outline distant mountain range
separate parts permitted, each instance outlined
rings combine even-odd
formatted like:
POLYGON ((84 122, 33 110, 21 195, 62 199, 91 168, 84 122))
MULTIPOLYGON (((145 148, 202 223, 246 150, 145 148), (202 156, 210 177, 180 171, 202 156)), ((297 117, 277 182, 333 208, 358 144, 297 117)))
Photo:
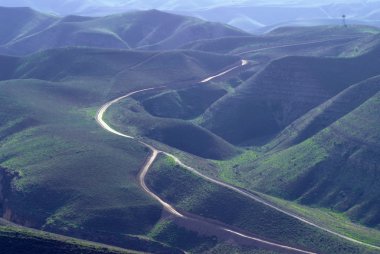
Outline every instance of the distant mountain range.
POLYGON ((161 50, 178 48, 193 41, 224 37, 241 36, 248 36, 249 34, 237 29, 223 24, 204 21, 196 18, 186 17, 154 10, 130 12, 123 14, 116 14, 104 17, 92 17, 68 16, 63 18, 51 15, 43 14, 26 7, 14 8, 0 8, 0 52, 10 54, 21 55, 47 49, 71 46, 80 46, 104 48, 133 49, 141 49, 152 48, 161 50))
POLYGON ((216 21, 232 25, 251 32, 261 32, 263 27, 289 23, 301 25, 332 24, 340 24, 342 21, 342 14, 346 15, 349 23, 362 23, 376 25, 380 25, 380 1, 376 0, 370 1, 360 1, 356 0, 348 1, 338 1, 329 0, 313 2, 303 0, 295 1, 278 1, 274 0, 268 1, 252 1, 248 0, 234 1, 215 1, 211 0, 205 1, 168 1, 162 0, 140 1, 132 0, 128 1, 114 0, 109 1, 97 0, 79 0, 75 1, 69 0, 59 1, 59 3, 47 0, 34 1, 20 0, 13 1, 5 0, 0 5, 7 6, 28 6, 41 11, 61 15, 69 15, 73 14, 77 15, 94 16, 105 15, 134 10, 141 10, 156 9, 194 16, 211 21, 216 21))

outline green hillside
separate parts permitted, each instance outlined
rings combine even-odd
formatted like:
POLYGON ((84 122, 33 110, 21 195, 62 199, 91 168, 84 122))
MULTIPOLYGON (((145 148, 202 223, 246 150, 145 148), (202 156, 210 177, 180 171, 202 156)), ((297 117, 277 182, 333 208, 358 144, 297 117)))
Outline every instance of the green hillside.
POLYGON ((224 159, 229 158, 237 154, 238 150, 234 147, 219 137, 205 129, 198 126, 192 123, 179 119, 163 118, 155 117, 147 113, 137 101, 129 100, 121 103, 120 106, 110 110, 109 117, 110 122, 118 129, 135 136, 147 137, 183 151, 202 157, 212 159, 224 159))
MULTIPOLYGON (((167 246, 144 236, 149 233, 161 217, 162 208, 140 189, 136 177, 148 154, 146 149, 134 141, 121 139, 106 132, 97 125, 94 119, 97 108, 110 99, 138 88, 144 88, 161 84, 170 81, 199 80, 208 75, 235 63, 239 58, 191 51, 164 52, 159 54, 140 51, 129 51, 74 48, 47 50, 23 58, 1 57, 2 65, 6 67, 1 69, 3 81, 0 82, 0 103, 2 109, 0 113, 0 146, 1 195, 0 210, 4 218, 28 226, 145 252, 164 253, 183 253, 177 248, 167 246), (162 75, 166 72, 172 72, 171 76, 162 75)), ((235 151, 226 144, 228 154, 235 151)), ((215 135, 208 133, 210 137, 220 142, 215 135)))
POLYGON ((266 240, 319 253, 376 254, 373 249, 338 237, 246 196, 207 181, 181 167, 161 154, 147 175, 147 186, 161 198, 195 220, 172 216, 141 186, 139 174, 151 152, 140 140, 177 155, 187 164, 206 174, 249 190, 276 206, 309 219, 318 225, 369 244, 379 245, 380 215, 379 153, 380 59, 379 29, 363 26, 324 26, 308 28, 281 28, 264 35, 251 35, 229 26, 154 10, 131 12, 101 17, 66 16, 60 17, 42 14, 27 8, 0 8, 0 161, 0 215, 3 219, 30 228, 56 233, 62 236, 11 226, 0 226, 0 253, 123 253, 131 250, 146 253, 277 253, 281 251, 224 230, 223 226, 266 240), (106 131, 97 124, 95 117, 101 105, 123 95, 146 88, 157 88, 148 92, 138 93, 112 106, 103 119, 118 131, 131 135, 137 139, 122 138, 106 131), (127 251, 67 238, 61 235, 122 247, 127 251), (219 76, 209 82, 200 81, 214 75, 219 76), (233 68, 227 75, 217 75, 233 68), (246 66, 237 66, 248 59, 246 66))
POLYGON ((377 57, 379 46, 370 52, 355 58, 322 58, 300 57, 288 57, 273 61, 262 71, 243 84, 232 94, 220 100, 209 109, 203 117, 203 126, 232 143, 236 144, 265 142, 281 131, 298 118, 310 110, 336 95, 351 85, 376 75, 380 73, 377 67, 379 61, 377 57))
POLYGON ((330 99, 321 105, 313 109, 292 123, 272 142, 268 146, 268 148, 273 149, 273 148, 277 149, 285 148, 299 143, 316 134, 336 121, 361 105, 378 92, 380 91, 379 77, 374 77, 357 84, 349 87, 339 94, 330 99))
POLYGON ((225 188, 209 183, 188 171, 175 164, 172 159, 162 156, 155 164, 148 176, 147 181, 148 186, 166 200, 177 207, 180 210, 187 211, 193 214, 235 226, 246 231, 264 238, 274 240, 280 243, 321 253, 376 253, 376 251, 362 247, 356 246, 310 226, 252 200, 225 188))
MULTIPOLYGON (((249 170, 247 179, 253 179, 258 189, 289 199, 298 201, 303 204, 327 207, 345 213, 353 220, 371 227, 379 227, 380 223, 379 190, 378 166, 380 157, 378 144, 380 136, 378 124, 380 115, 378 111, 380 94, 378 92, 361 105, 332 124, 322 130, 315 135, 296 145, 284 150, 277 152, 258 161, 249 170)), ((372 85, 379 87, 379 79, 372 80, 372 85)), ((339 97, 336 102, 339 103, 339 97)))
POLYGON ((21 224, 68 234, 76 232, 95 231, 141 234, 147 230, 160 218, 161 208, 149 198, 141 192, 135 181, 135 177, 148 152, 135 142, 120 140, 104 133, 93 120, 93 113, 96 109, 83 107, 80 97, 76 99, 69 95, 77 93, 74 88, 63 87, 55 83, 29 80, 1 81, 1 105, 3 109, 0 115, 2 122, 0 130, 1 144, 0 154, 1 160, 1 175, 8 175, 1 186, 9 186, 3 190, 2 209, 3 217, 21 224))
POLYGON ((200 80, 211 73, 215 73, 227 66, 235 64, 239 61, 238 57, 206 53, 207 52, 185 51, 154 52, 125 50, 117 50, 82 48, 65 48, 44 51, 20 58, 0 56, 0 79, 37 79, 58 82, 63 81, 81 83, 74 86, 81 91, 82 100, 90 100, 95 96, 105 95, 111 98, 133 89, 151 87, 171 83, 192 82, 200 80))
POLYGON ((195 85, 195 86, 185 88, 178 90, 174 90, 164 91, 158 94, 148 95, 139 99, 140 103, 143 105, 145 110, 154 116, 166 118, 173 118, 189 120, 193 119, 201 115, 209 107, 219 99, 228 93, 226 90, 219 86, 209 85, 199 86, 195 85))

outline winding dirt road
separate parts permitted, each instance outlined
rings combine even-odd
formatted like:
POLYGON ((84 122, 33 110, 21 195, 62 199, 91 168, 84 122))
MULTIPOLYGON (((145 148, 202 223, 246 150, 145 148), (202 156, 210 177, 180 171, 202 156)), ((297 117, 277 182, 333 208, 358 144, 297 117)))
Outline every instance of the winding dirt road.
MULTIPOLYGON (((177 164, 204 179, 208 181, 231 190, 235 192, 289 216, 309 225, 349 241, 355 243, 380 250, 380 247, 365 243, 335 232, 309 221, 297 215, 278 207, 256 195, 215 179, 202 174, 195 169, 184 164, 180 159, 173 155, 163 151, 161 151, 150 145, 139 140, 134 137, 124 134, 114 129, 107 124, 104 119, 104 115, 111 106, 133 95, 144 92, 163 88, 165 87, 156 87, 154 88, 148 88, 132 92, 113 100, 103 105, 99 110, 96 116, 96 119, 98 123, 102 128, 111 133, 129 139, 133 139, 142 144, 151 150, 151 154, 145 163, 139 175, 139 182, 144 191, 156 200, 171 214, 180 218, 191 220, 199 220, 199 217, 186 216, 177 211, 173 206, 163 200, 148 188, 145 182, 145 178, 149 170, 159 154, 164 154, 174 159, 177 164)), ((236 236, 251 240, 264 245, 270 248, 280 249, 287 252, 294 253, 315 254, 315 253, 272 242, 243 233, 230 228, 215 225, 216 228, 221 229, 236 236)), ((242 60, 238 65, 220 73, 200 81, 200 83, 205 83, 229 73, 232 71, 249 63, 247 60, 242 60)))

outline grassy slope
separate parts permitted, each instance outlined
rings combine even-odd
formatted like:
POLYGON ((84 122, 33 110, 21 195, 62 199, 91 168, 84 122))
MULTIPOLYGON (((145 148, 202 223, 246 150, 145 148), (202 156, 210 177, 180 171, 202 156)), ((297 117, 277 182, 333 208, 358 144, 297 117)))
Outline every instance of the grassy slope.
POLYGON ((318 223, 322 223, 327 227, 360 240, 379 245, 379 232, 350 223, 350 219, 371 227, 378 227, 378 180, 377 176, 378 172, 378 130, 377 126, 378 118, 376 111, 378 104, 379 78, 373 78, 349 88, 340 94, 296 121, 268 147, 274 148, 267 157, 262 158, 262 153, 252 152, 254 156, 240 156, 231 161, 219 163, 222 169, 222 177, 228 181, 251 188, 255 188, 279 196, 299 202, 307 206, 301 206, 294 203, 274 199, 274 201, 318 223), (292 142, 299 145, 291 146, 292 142))
POLYGON ((238 88, 235 93, 225 97, 208 110, 203 118, 203 126, 231 142, 237 144, 249 141, 257 142, 262 141, 263 137, 271 137, 277 134, 292 122, 313 108, 319 105, 351 85, 380 73, 377 67, 379 46, 370 52, 359 57, 346 59, 332 58, 288 57, 270 63, 266 68, 238 88))
POLYGON ((235 226, 259 236, 287 244, 312 250, 321 253, 375 253, 375 252, 352 244, 315 229, 287 216, 273 210, 221 187, 209 183, 176 165, 171 159, 161 157, 154 165, 152 171, 148 173, 147 182, 148 186, 166 200, 173 204, 178 208, 207 218, 214 219, 235 226))
POLYGON ((136 143, 128 140, 121 140, 105 132, 96 125, 94 118, 97 107, 86 107, 80 99, 71 97, 78 91, 70 89, 70 85, 63 83, 50 83, 34 80, 1 81, 1 98, 2 106, 0 140, 1 140, 0 161, 1 174, 6 174, 8 181, 2 181, 1 208, 4 218, 31 227, 41 228, 46 230, 141 251, 163 253, 172 252, 177 254, 181 252, 145 238, 133 236, 146 234, 161 217, 161 208, 157 203, 142 192, 136 181, 136 176, 146 157, 148 151, 136 143))
POLYGON ((231 241, 219 241, 216 236, 212 236, 204 235, 194 231, 189 230, 176 224, 169 220, 163 219, 148 235, 154 239, 155 239, 165 243, 171 246, 178 246, 182 249, 189 253, 233 253, 256 254, 271 254, 280 253, 277 251, 270 251, 263 248, 251 246, 246 246, 240 245, 231 241))
POLYGON ((206 158, 217 159, 229 158, 237 153, 237 149, 232 146, 220 138, 208 131, 191 123, 179 119, 161 118, 150 116, 139 103, 130 99, 114 109, 111 108, 109 120, 118 129, 135 136, 141 136, 148 137, 184 151, 206 158))
POLYGON ((188 252, 195 253, 202 253, 214 247, 218 244, 218 240, 214 237, 204 236, 192 231, 186 229, 177 225, 170 220, 163 220, 155 226, 149 234, 152 238, 165 243, 171 246, 176 246, 188 252))
POLYGON ((358 107, 370 98, 380 91, 380 78, 377 76, 351 86, 319 106, 313 109, 292 123, 267 146, 267 149, 279 149, 288 147, 299 143, 314 135, 358 107))
POLYGON ((298 203, 270 196, 264 194, 260 194, 265 198, 266 198, 279 206, 303 217, 318 224, 330 229, 334 231, 366 243, 372 244, 376 246, 380 246, 380 231, 375 229, 364 226, 357 223, 353 223, 348 216, 340 212, 335 211, 331 209, 318 207, 311 207, 306 205, 302 205, 298 203))
MULTIPOLYGON (((353 86, 346 90, 336 98, 333 98, 321 106, 314 109, 303 117, 290 125, 283 134, 283 139, 277 138, 271 145, 281 142, 281 146, 287 146, 293 142, 298 143, 316 133, 357 107, 376 92, 377 88, 372 84, 375 79, 371 79, 361 84, 353 86)), ((357 239, 372 243, 377 244, 378 232, 351 223, 347 217, 339 212, 326 212, 325 210, 313 209, 304 206, 300 208, 295 204, 291 203, 287 203, 288 207, 312 219, 316 217, 321 218, 317 222, 323 223, 328 227, 341 233, 349 235, 357 239)), ((175 108, 180 110, 187 105, 178 94, 178 91, 150 96, 146 96, 149 103, 145 105, 148 110, 159 115, 180 118, 187 118, 183 116, 171 115, 171 109, 175 108), (162 104, 169 104, 165 107, 161 107, 162 104)), ((238 179, 247 178, 245 174, 241 172, 238 166, 242 163, 242 168, 246 167, 250 167, 249 163, 258 158, 260 153, 249 151, 231 161, 219 163, 221 170, 221 177, 225 180, 241 186, 242 184, 238 179)), ((362 52, 377 52, 376 49, 378 42, 377 35, 354 43, 359 43, 370 42, 362 52)), ((260 179, 260 176, 255 175, 254 179, 260 179)), ((353 50, 346 48, 348 52, 353 50)), ((141 100, 145 103, 145 98, 141 100)), ((374 215, 378 214, 375 210, 374 215)), ((358 80, 362 79, 359 76, 358 80)), ((357 51, 354 55, 359 53, 357 51)))
POLYGON ((113 244, 143 251, 166 252, 181 253, 179 251, 149 240, 135 237, 130 235, 143 235, 150 231, 161 215, 161 207, 140 190, 136 181, 136 176, 146 156, 148 151, 135 142, 114 137, 98 127, 94 120, 96 110, 104 102, 133 90, 177 80, 202 79, 208 72, 213 73, 224 67, 236 62, 236 58, 203 53, 182 51, 158 54, 156 53, 110 50, 68 48, 43 52, 19 59, 4 57, 4 66, 8 66, 8 59, 22 63, 15 68, 9 68, 3 77, 22 78, 0 82, 2 110, 0 114, 0 165, 2 174, 14 177, 11 183, 3 183, 2 197, 6 197, 7 201, 1 201, 1 207, 5 218, 30 226, 113 244), (125 71, 132 75, 116 75, 125 71), (171 71, 171 77, 162 74, 171 71), (140 75, 149 71, 150 75, 140 75))
POLYGON ((3 45, 15 42, 15 41, 21 37, 25 37, 42 30, 46 28, 58 20, 58 18, 53 16, 47 15, 34 11, 29 8, 10 8, 0 7, 0 45, 3 45))
MULTIPOLYGON (((171 63, 166 60, 161 62, 161 58, 157 56, 151 56, 152 58, 147 61, 144 61, 150 57, 146 54, 142 59, 144 64, 140 65, 139 60, 128 62, 126 65, 124 62, 125 55, 119 58, 120 62, 116 60, 117 64, 112 65, 117 58, 115 55, 119 54, 121 52, 117 52, 111 57, 107 63, 107 66, 112 66, 104 72, 103 68, 105 65, 97 62, 99 58, 95 58, 91 57, 85 60, 84 62, 87 63, 91 62, 90 67, 85 65, 87 67, 81 69, 80 66, 83 66, 83 61, 78 63, 77 67, 71 69, 69 68, 63 70, 63 72, 57 72, 62 69, 62 65, 66 66, 73 66, 72 60, 65 60, 60 63, 66 63, 55 67, 56 69, 53 68, 48 74, 42 70, 47 67, 50 67, 51 63, 56 62, 58 58, 52 58, 44 63, 46 65, 40 65, 41 62, 37 62, 37 64, 32 60, 26 59, 31 62, 24 64, 29 66, 21 70, 15 77, 19 74, 26 78, 27 77, 37 77, 46 79, 51 80, 59 81, 66 80, 78 80, 80 79, 87 80, 86 84, 83 82, 81 82, 81 87, 86 85, 85 93, 79 93, 82 95, 86 95, 88 100, 92 100, 92 96, 95 94, 88 96, 87 92, 89 88, 88 84, 88 80, 95 81, 90 77, 99 72, 102 74, 102 79, 113 81, 114 86, 108 90, 111 91, 108 96, 110 95, 112 96, 121 93, 125 91, 125 87, 126 83, 130 89, 132 87, 131 83, 135 84, 138 83, 138 87, 144 86, 149 82, 154 81, 154 84, 157 84, 163 81, 173 79, 168 79, 163 75, 159 75, 161 71, 157 66, 165 62, 165 67, 168 68, 177 67, 179 62, 187 62, 188 58, 191 58, 195 55, 183 54, 178 61, 178 57, 171 63), (147 76, 142 81, 141 76, 148 71, 153 74, 150 80, 147 76), (115 79, 113 77, 117 72, 118 74, 115 79), (132 70, 126 70, 125 66, 132 70), (122 67, 118 66, 121 61, 122 67), (36 66, 36 70, 32 70, 36 66), (93 68, 93 64, 95 67, 93 68), (86 71, 90 70, 90 72, 86 71)), ((206 62, 202 68, 196 67, 192 64, 185 68, 180 69, 180 68, 174 70, 172 74, 177 74, 179 71, 188 72, 188 68, 198 75, 194 76, 201 76, 199 74, 205 66, 211 66, 206 62)), ((67 100, 70 96, 70 101, 73 100, 72 98, 73 93, 78 93, 78 90, 70 91, 71 87, 76 86, 73 83, 68 90, 66 87, 58 92, 60 99, 64 93, 67 100)), ((172 53, 162 55, 164 60, 167 57, 168 60, 173 59, 172 53)), ((100 85, 95 83, 90 85, 97 85, 89 89, 94 92, 100 85)), ((94 112, 94 107, 88 110, 83 111, 92 115, 94 112)), ((138 42, 144 45, 145 41, 148 41, 151 43, 149 37, 148 40, 144 39, 144 40, 138 42)), ((57 98, 55 91, 51 99, 53 100, 57 98)), ((182 75, 182 74, 175 77, 184 77, 188 78, 190 76, 182 75)), ((69 51, 63 51, 61 55, 66 55, 69 51)), ((218 60, 223 59, 220 58, 214 62, 220 62, 220 65, 224 64, 218 60)), ((102 54, 103 56, 109 54, 103 51, 102 54)), ((209 55, 204 54, 205 59, 209 57, 209 55)), ((50 96, 50 93, 46 94, 46 92, 44 95, 50 96)), ((59 127, 53 131, 56 133, 59 127)), ((78 136, 82 135, 84 133, 80 132, 78 136)), ((88 55, 95 55, 93 52, 88 55)), ((212 69, 207 69, 207 71, 212 71, 212 69)), ((37 149, 36 151, 39 153, 41 151, 37 149)), ((97 98, 103 98, 102 95, 97 98)), ((81 100, 85 98, 81 96, 81 100)), ((53 106, 51 110, 55 109, 53 106)), ((18 122, 16 125, 19 126, 18 122)), ((71 19, 70 23, 73 21, 71 19)), ((75 55, 73 53, 73 58, 75 55)), ((42 130, 45 132, 45 129, 42 130)), ((43 143, 44 145, 47 143, 43 143)))
POLYGON ((161 93, 149 95, 144 97, 139 100, 142 104, 147 112, 154 116, 168 118, 184 119, 187 120, 193 119, 199 116, 210 106, 216 101, 225 95, 228 92, 222 88, 215 86, 196 86, 179 90, 170 90, 161 92, 161 93))
POLYGON ((314 136, 297 145, 276 153, 258 162, 250 174, 251 179, 257 179, 256 184, 259 189, 271 192, 290 199, 295 199, 304 204, 313 204, 331 208, 345 213, 353 219, 372 227, 378 227, 380 223, 379 193, 378 165, 379 151, 378 145, 379 139, 379 130, 378 126, 379 116, 378 112, 379 102, 379 92, 357 109, 342 118, 314 136), (259 179, 254 177, 259 175, 259 179))
POLYGON ((376 205, 378 201, 377 178, 378 152, 376 147, 378 131, 377 125, 378 117, 375 108, 377 108, 376 97, 380 87, 379 78, 375 77, 350 87, 320 106, 312 110, 294 122, 263 150, 249 151, 231 160, 217 163, 219 167, 220 177, 224 180, 240 186, 263 191, 285 198, 300 202, 304 205, 272 199, 277 203, 333 230, 363 241, 379 245, 379 231, 354 224, 350 220, 372 227, 378 227, 378 209, 376 205), (268 155, 263 157, 264 152, 269 150, 268 155), (370 139, 370 145, 367 144, 370 139))
POLYGON ((70 94, 65 98, 66 89, 57 84, 28 80, 26 81, 5 81, 1 83, 1 101, 3 110, 1 114, 1 167, 8 172, 17 176, 12 182, 10 190, 5 190, 8 201, 4 203, 4 216, 15 221, 32 226, 62 231, 79 230, 102 230, 116 232, 142 233, 160 217, 160 207, 142 193, 135 181, 135 177, 147 154, 143 148, 135 143, 114 138, 101 130, 93 120, 93 109, 82 108, 79 101, 68 101, 70 94), (115 222, 120 220, 124 223, 115 222))
POLYGON ((53 81, 74 81, 80 84, 80 88, 91 91, 90 97, 100 93, 113 97, 120 95, 123 91, 156 86, 171 83, 180 83, 183 81, 190 81, 199 80, 226 67, 237 63, 240 59, 236 57, 192 51, 176 51, 157 53, 142 51, 118 50, 90 49, 80 48, 66 48, 49 50, 34 54, 20 59, 17 68, 13 68, 8 76, 14 79, 39 79, 53 81), (109 82, 106 89, 101 87, 100 81, 105 82, 109 82))

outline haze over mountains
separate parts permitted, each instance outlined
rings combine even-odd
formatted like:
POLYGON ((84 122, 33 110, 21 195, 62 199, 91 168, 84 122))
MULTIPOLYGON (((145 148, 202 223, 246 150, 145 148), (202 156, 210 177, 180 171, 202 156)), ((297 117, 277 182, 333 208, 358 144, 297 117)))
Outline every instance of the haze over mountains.
POLYGON ((14 7, 19 6, 28 6, 41 11, 61 15, 68 15, 72 14, 76 15, 95 16, 112 14, 135 10, 144 10, 155 9, 193 16, 212 21, 216 21, 232 25, 247 31, 256 32, 262 32, 275 26, 290 24, 296 25, 341 24, 343 14, 347 15, 348 23, 359 23, 376 25, 380 25, 380 4, 379 0, 365 1, 354 0, 348 1, 344 1, 328 0, 315 2, 303 0, 295 1, 274 0, 268 1, 254 1, 250 0, 232 1, 166 1, 162 0, 154 1, 125 1, 113 0, 109 1, 91 0, 83 0, 75 1, 65 0, 58 3, 49 0, 29 1, 21 0, 13 1, 3 0, 1 5, 14 7))
MULTIPOLYGON (((380 59, 380 28, 362 24, 336 24, 300 27, 279 27, 258 36, 228 25, 156 10, 131 11, 99 17, 77 15, 120 12, 125 1, 69 1, 53 2, 47 1, 12 1, 7 5, 28 5, 67 15, 59 16, 23 7, 0 7, 0 216, 0 244, 6 254, 28 250, 32 253, 134 253, 298 253, 376 254, 380 248, 380 127, 380 59), (110 106, 102 118, 113 131, 107 131, 97 123, 102 105, 110 106), (125 248, 118 249, 98 243, 125 248)), ((240 6, 248 2, 194 1, 128 1, 128 8, 159 8, 209 15, 220 13, 227 20, 246 10, 266 25, 278 24, 280 17, 270 20, 280 10, 286 23, 293 14, 301 15, 337 15, 351 6, 361 18, 371 7, 375 18, 377 1, 332 3, 323 1, 323 7, 305 1, 279 2, 258 1, 254 8, 240 6)))
POLYGON ((206 22, 199 19, 164 13, 155 10, 149 11, 132 12, 124 14, 117 14, 105 17, 93 18, 70 16, 61 18, 36 12, 28 8, 22 8, 9 9, 0 7, 0 17, 3 27, 0 31, 2 38, 0 42, 0 51, 18 55, 27 54, 46 49, 71 46, 82 46, 104 48, 111 48, 128 49, 137 48, 142 49, 150 47, 161 50, 178 48, 187 43, 197 40, 234 36, 243 36, 248 34, 235 28, 217 23, 206 22), (144 30, 140 29, 144 25, 144 30))

